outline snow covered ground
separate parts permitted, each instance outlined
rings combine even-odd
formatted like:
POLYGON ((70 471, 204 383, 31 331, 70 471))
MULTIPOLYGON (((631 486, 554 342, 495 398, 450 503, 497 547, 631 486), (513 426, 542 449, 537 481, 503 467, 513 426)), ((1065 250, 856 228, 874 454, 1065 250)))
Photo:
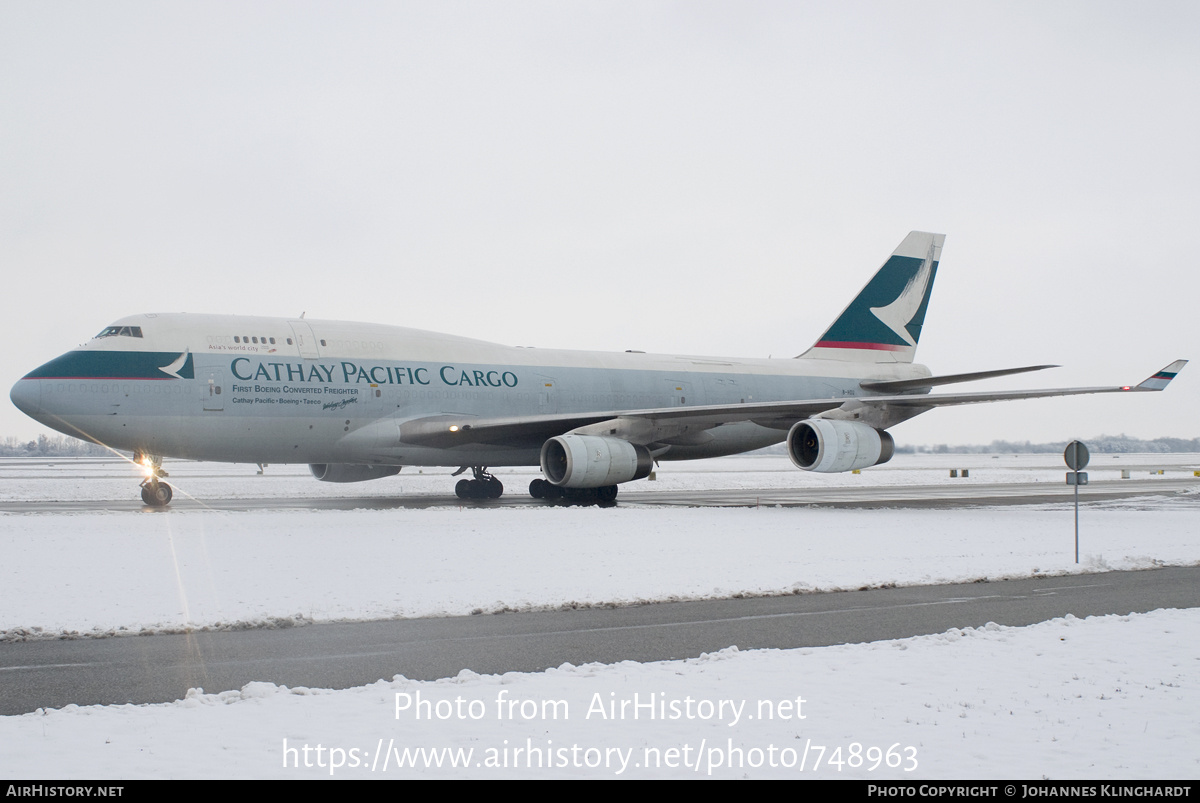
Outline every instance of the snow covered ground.
MULTIPOLYGON (((1164 611, 1140 616, 1058 620, 1027 628, 983 627, 893 642, 788 651, 724 652, 693 661, 556 668, 539 674, 471 675, 430 683, 389 678, 366 688, 335 692, 252 684, 241 690, 194 692, 175 704, 73 708, 0 718, 0 774, 12 777, 628 777, 652 777, 1065 778, 1200 778, 1200 616, 1194 611, 1164 611), (472 754, 404 753, 417 748, 471 750, 472 754)), ((1054 504, 986 509, 919 510, 574 508, 540 506, 482 509, 456 505, 417 510, 0 514, 0 632, 9 639, 222 627, 288 617, 310 622, 773 593, 1193 564, 1200 560, 1200 498, 1187 494, 1087 505, 1081 516, 1083 566, 1074 565, 1071 507, 1054 504)), ((663 466, 654 488, 736 488, 848 483, 903 484, 949 482, 947 467, 971 468, 971 482, 1063 481, 1062 457, 904 456, 861 475, 814 477, 768 456, 663 466)), ((350 486, 318 483, 290 467, 249 468, 180 463, 167 466, 178 489, 201 498, 446 494, 450 481, 443 470, 350 486)), ((41 461, 42 465, 0 463, 0 499, 124 499, 137 490, 124 466, 101 462, 41 461)), ((1093 459, 1092 481, 1126 470, 1192 474, 1197 456, 1125 456, 1093 459)), ((520 488, 519 472, 505 472, 505 482, 520 488)), ((20 683, 18 671, 0 681, 20 683)))
POLYGON ((536 674, 462 675, 434 683, 396 679, 336 693, 255 683, 223 694, 190 693, 184 701, 160 705, 68 708, 0 719, 5 776, 94 778, 327 777, 350 778, 457 777, 483 778, 568 777, 954 779, 1194 779, 1200 776, 1198 671, 1200 619, 1194 611, 1162 611, 1138 616, 1056 620, 1026 628, 985 627, 889 642, 784 651, 725 651, 689 661, 560 667, 536 674))

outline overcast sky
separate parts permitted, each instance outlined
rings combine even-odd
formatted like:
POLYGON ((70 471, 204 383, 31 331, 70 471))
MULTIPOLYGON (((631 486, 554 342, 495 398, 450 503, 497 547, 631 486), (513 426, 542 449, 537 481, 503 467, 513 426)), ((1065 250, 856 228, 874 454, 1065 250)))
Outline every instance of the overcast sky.
MULTIPOLYGON (((1052 362, 1062 369, 977 388, 1136 383, 1175 358, 1200 358, 1196 256, 1200 249, 1200 5, 1193 2, 787 2, 296 2, 92 3, 7 0, 0 6, 0 265, 5 293, 0 374, 4 387, 126 314, 183 311, 362 320, 457 333, 511 344, 790 358, 809 347, 910 229, 945 232, 946 245, 917 357, 937 374, 1052 362)), ((1021 402, 931 412, 893 430, 899 443, 985 443, 997 438, 1050 440, 1101 434, 1200 437, 1200 368, 1197 363, 1164 394, 1021 402)), ((31 436, 42 430, 6 402, 0 406, 0 435, 31 436)))

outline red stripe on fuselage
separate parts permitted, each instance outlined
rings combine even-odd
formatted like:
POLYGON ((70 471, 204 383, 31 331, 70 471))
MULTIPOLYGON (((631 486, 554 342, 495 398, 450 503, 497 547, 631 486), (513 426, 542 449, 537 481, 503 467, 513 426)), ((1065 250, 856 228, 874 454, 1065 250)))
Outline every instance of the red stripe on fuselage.
POLYGON ((842 348, 893 351, 899 351, 910 347, 902 345, 856 342, 820 341, 814 347, 827 348, 842 348))

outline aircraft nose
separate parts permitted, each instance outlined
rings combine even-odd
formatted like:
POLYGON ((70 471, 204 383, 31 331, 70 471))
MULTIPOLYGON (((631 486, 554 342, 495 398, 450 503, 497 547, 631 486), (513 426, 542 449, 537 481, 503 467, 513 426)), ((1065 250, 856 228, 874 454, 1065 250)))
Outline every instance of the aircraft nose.
POLYGON ((27 415, 36 419, 41 411, 41 382, 33 379, 22 379, 17 382, 10 391, 10 399, 17 408, 27 415))

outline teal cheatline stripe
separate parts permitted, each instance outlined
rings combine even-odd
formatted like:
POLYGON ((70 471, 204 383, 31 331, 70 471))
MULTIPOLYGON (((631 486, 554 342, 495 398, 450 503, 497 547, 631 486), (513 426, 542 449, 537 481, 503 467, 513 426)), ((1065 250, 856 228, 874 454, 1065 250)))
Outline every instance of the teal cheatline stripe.
POLYGON ((184 364, 177 373, 183 379, 194 379, 193 355, 189 352, 184 364))
MULTIPOLYGON (((45 378, 76 379, 126 379, 167 380, 177 378, 159 369, 170 365, 180 358, 180 353, 158 352, 76 351, 71 351, 39 367, 27 375, 26 379, 45 378)), ((180 378, 190 379, 194 378, 193 356, 189 354, 177 373, 180 378)))

